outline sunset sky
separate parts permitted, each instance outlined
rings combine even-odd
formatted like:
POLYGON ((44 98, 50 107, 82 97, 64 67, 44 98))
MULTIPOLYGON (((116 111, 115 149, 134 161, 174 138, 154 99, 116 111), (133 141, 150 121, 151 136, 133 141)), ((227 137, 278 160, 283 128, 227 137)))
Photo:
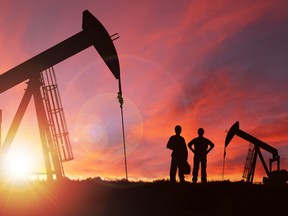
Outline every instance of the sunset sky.
MULTIPOLYGON (((104 25, 110 35, 118 33, 120 38, 114 41, 120 62, 122 86, 124 101, 123 106, 129 179, 137 180, 168 179, 171 156, 171 151, 165 148, 169 137, 174 134, 175 125, 182 125, 182 134, 187 143, 197 135, 197 128, 204 127, 205 136, 215 143, 215 148, 208 154, 208 180, 222 180, 223 154, 226 131, 238 120, 241 129, 278 149, 281 161, 280 169, 288 169, 288 43, 288 2, 284 0, 258 0, 252 1, 220 0, 216 1, 208 0, 145 0, 140 1, 124 0, 72 0, 68 1, 6 0, 1 2, 0 13, 0 74, 5 72, 66 39, 82 30, 82 12, 87 9, 104 25)), ((125 178, 124 159, 120 109, 117 99, 118 83, 95 49, 91 47, 54 66, 75 160, 64 163, 66 177, 79 179, 98 176, 102 178, 125 178)), ((31 102, 9 153, 15 155, 23 161, 30 161, 27 171, 43 171, 43 159, 33 101, 31 102)), ((224 179, 241 180, 245 163, 249 142, 236 136, 227 148, 224 179)), ((24 93, 27 84, 24 82, 0 94, 0 108, 3 112, 2 137, 3 141, 24 93)), ((265 174, 259 159, 255 174, 256 181, 261 181, 265 174)), ((193 154, 189 150, 189 162, 193 166, 193 154)), ((268 164, 271 154, 263 152, 268 164)), ((191 182, 191 175, 185 178, 191 182)))

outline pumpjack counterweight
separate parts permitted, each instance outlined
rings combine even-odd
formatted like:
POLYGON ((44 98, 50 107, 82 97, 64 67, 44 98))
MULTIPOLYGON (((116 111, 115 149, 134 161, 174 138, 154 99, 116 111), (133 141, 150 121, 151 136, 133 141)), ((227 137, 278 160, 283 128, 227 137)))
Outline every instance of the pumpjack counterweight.
POLYGON ((39 129, 40 137, 43 151, 44 159, 48 180, 64 177, 64 172, 62 162, 68 161, 74 159, 68 135, 68 131, 58 90, 55 76, 53 66, 70 57, 82 51, 91 46, 94 46, 116 79, 120 80, 120 69, 118 57, 116 50, 112 41, 119 35, 114 34, 112 39, 103 25, 86 9, 83 13, 82 31, 74 35, 58 44, 0 75, 0 94, 19 84, 28 80, 28 86, 21 101, 1 148, 0 154, 1 164, 5 166, 5 158, 7 154, 15 136, 25 112, 32 97, 34 98, 35 107, 39 129))

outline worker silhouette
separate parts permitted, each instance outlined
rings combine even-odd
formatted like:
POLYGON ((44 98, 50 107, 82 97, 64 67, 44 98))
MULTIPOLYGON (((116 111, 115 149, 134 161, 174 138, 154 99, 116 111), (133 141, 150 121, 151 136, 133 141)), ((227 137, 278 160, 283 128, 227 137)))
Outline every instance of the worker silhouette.
POLYGON ((206 184, 207 180, 207 175, 206 171, 207 165, 207 155, 214 147, 215 146, 213 142, 203 136, 204 135, 204 131, 203 127, 198 129, 198 134, 199 136, 193 139, 188 143, 188 147, 194 154, 194 164, 192 174, 193 175, 192 180, 193 183, 196 183, 198 179, 198 174, 200 163, 201 165, 201 182, 206 184))
POLYGON ((185 182, 185 178, 184 174, 182 170, 183 164, 187 161, 188 157, 188 153, 186 143, 184 138, 180 135, 182 131, 181 125, 177 125, 175 128, 175 132, 176 134, 170 137, 168 142, 167 144, 167 148, 172 150, 170 172, 170 182, 176 182, 176 177, 177 169, 178 167, 178 175, 181 183, 185 182))

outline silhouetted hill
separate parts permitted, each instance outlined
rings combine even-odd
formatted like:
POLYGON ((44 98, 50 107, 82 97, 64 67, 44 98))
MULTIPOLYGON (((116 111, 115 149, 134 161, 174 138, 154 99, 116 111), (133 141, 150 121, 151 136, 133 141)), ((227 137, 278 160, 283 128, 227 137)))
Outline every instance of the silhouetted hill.
POLYGON ((59 216, 57 215, 82 216, 127 216, 131 215, 135 216, 154 215, 160 216, 215 215, 287 215, 286 209, 287 195, 288 189, 287 185, 277 187, 275 186, 251 184, 243 182, 210 182, 206 184, 193 184, 189 183, 181 184, 172 184, 166 181, 157 181, 149 183, 145 182, 107 181, 102 181, 98 179, 90 179, 81 181, 73 181, 67 180, 60 182, 27 182, 23 185, 2 183, 0 203, 0 215, 48 215, 59 216))

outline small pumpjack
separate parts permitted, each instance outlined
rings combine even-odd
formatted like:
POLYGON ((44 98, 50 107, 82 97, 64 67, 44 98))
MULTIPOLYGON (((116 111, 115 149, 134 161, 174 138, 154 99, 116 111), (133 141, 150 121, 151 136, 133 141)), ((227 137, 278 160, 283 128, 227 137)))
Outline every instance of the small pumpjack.
POLYGON ((247 183, 248 182, 252 183, 253 181, 256 164, 258 155, 262 164, 267 175, 266 177, 263 177, 263 183, 272 184, 283 184, 287 183, 288 179, 288 173, 285 169, 280 170, 280 157, 277 149, 269 145, 249 134, 240 129, 239 128, 239 122, 237 121, 229 130, 226 137, 225 141, 224 158, 226 154, 226 148, 229 144, 234 136, 234 134, 250 142, 250 146, 249 147, 245 165, 243 177, 247 179, 247 183), (267 166, 263 156, 261 152, 261 149, 266 151, 272 154, 272 158, 269 159, 269 169, 267 166), (276 161, 276 169, 272 171, 273 165, 276 161))

